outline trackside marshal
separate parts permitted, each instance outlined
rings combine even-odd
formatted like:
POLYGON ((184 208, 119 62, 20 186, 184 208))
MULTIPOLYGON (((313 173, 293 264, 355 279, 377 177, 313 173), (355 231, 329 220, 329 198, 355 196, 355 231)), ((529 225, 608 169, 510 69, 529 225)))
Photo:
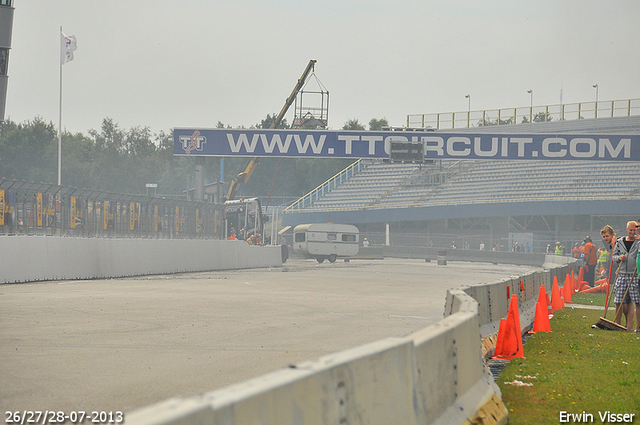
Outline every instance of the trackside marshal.
POLYGON ((280 157, 354 158, 389 159, 391 142, 408 142, 424 144, 425 159, 447 159, 574 160, 640 161, 640 135, 515 134, 458 134, 427 132, 388 132, 329 130, 205 129, 187 128, 174 128, 174 155, 197 156, 280 157))

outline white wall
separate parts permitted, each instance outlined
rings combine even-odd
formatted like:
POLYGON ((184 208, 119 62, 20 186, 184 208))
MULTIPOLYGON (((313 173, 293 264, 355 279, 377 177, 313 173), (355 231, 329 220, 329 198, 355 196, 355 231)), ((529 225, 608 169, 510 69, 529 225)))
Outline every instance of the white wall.
POLYGON ((50 280, 102 278, 129 276, 230 269, 282 266, 280 246, 252 246, 242 241, 183 239, 122 239, 76 238, 37 236, 0 237, 0 283, 5 283, 50 280))

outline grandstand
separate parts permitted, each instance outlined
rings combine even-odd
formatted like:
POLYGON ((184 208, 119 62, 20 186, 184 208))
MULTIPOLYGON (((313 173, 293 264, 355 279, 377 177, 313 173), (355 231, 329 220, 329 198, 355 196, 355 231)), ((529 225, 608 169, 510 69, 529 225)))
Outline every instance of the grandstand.
MULTIPOLYGON (((394 164, 382 161, 359 161, 356 171, 347 178, 330 180, 286 209, 283 218, 283 225, 293 225, 306 222, 341 222, 359 225, 362 229, 377 223, 425 222, 425 227, 434 220, 469 219, 483 218, 495 221, 487 226, 504 234, 513 231, 528 231, 527 225, 515 228, 510 224, 513 216, 541 216, 552 239, 559 238, 561 232, 570 228, 581 231, 583 227, 574 225, 575 221, 585 220, 582 215, 600 217, 600 221, 587 218, 589 225, 585 230, 592 231, 607 217, 634 217, 640 215, 640 162, 576 161, 470 160, 437 160, 430 164, 394 164), (505 219, 507 224, 495 225, 496 219, 505 219)), ((640 116, 631 116, 471 128, 442 131, 459 133, 526 134, 540 133, 609 134, 617 133, 640 134, 640 116)), ((449 227, 440 221, 439 227, 449 227)))
POLYGON ((640 163, 634 163, 560 161, 476 160, 447 161, 442 160, 438 164, 420 167, 414 164, 390 164, 382 162, 371 163, 355 175, 312 203, 305 211, 328 210, 344 210, 412 207, 426 205, 456 205, 470 203, 513 202, 539 200, 640 199, 640 163))

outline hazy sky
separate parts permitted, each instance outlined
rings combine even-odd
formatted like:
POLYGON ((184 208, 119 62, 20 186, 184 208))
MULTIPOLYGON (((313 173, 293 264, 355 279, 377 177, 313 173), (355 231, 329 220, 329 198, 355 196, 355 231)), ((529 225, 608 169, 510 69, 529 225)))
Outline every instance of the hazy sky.
MULTIPOLYGON (((564 103, 594 101, 594 84, 599 84, 599 100, 640 98, 640 0, 541 0, 537 1, 385 0, 181 0, 132 0, 116 2, 77 0, 14 0, 15 12, 6 111, 6 117, 20 123, 38 116, 57 125, 59 94, 59 29, 78 38, 75 59, 63 66, 63 126, 69 131, 86 133, 90 129, 99 129, 103 118, 110 117, 122 128, 149 126, 153 132, 179 127, 213 127, 219 121, 232 126, 252 126, 271 113, 278 113, 310 59, 317 59, 316 74, 330 92, 329 127, 338 129, 351 117, 368 124, 369 119, 386 117, 392 125, 403 126, 407 114, 466 111, 470 93, 472 110, 529 106, 529 88, 534 92, 534 105, 559 104, 562 87, 564 103)), ((292 109, 286 116, 291 123, 292 109)))

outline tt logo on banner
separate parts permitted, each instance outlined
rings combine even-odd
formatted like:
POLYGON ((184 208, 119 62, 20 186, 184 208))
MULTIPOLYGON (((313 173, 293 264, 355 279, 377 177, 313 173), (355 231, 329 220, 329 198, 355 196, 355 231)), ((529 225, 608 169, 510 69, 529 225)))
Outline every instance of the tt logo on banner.
POLYGON ((191 136, 180 136, 179 139, 184 150, 186 154, 190 154, 192 151, 196 151, 201 152, 206 141, 206 137, 200 135, 200 131, 195 130, 191 136))

